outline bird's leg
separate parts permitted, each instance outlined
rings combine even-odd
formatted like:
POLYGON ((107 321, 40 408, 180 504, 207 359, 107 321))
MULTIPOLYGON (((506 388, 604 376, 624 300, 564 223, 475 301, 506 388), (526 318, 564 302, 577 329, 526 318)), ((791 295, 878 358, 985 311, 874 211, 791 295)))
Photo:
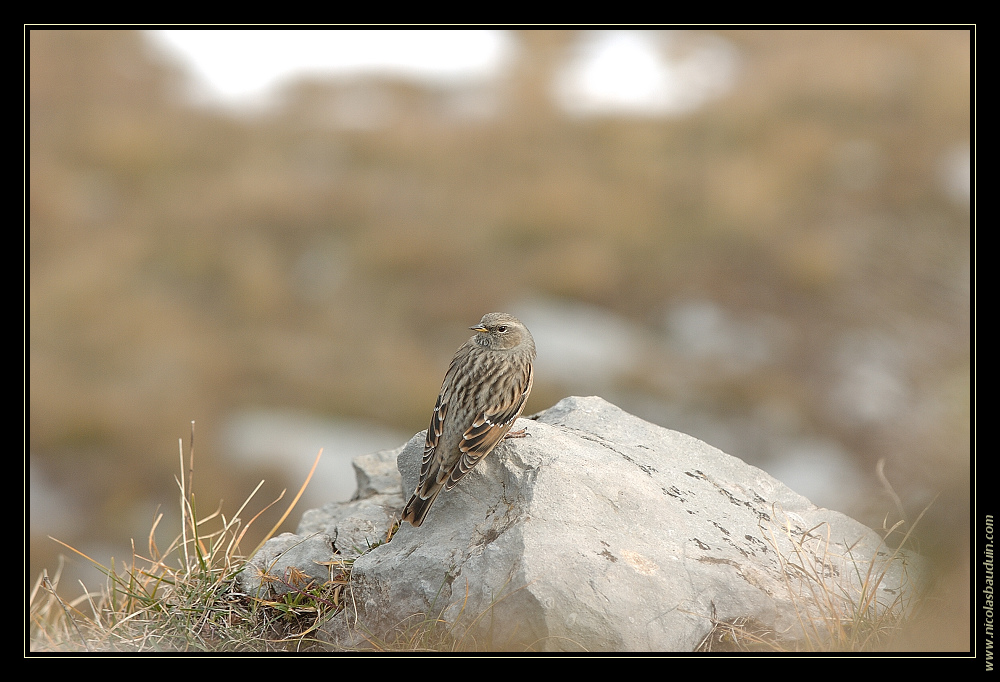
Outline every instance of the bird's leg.
POLYGON ((504 437, 504 439, 517 438, 522 438, 527 436, 526 428, 522 428, 522 429, 515 431, 508 432, 504 437))

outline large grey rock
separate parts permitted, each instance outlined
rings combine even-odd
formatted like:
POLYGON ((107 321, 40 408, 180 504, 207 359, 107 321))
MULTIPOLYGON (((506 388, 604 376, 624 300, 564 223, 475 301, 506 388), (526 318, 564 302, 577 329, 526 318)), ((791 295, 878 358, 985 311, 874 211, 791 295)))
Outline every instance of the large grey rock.
MULTIPOLYGON (((331 641, 340 646, 361 646, 366 641, 390 642, 411 636, 416 622, 437 620, 461 646, 499 650, 692 651, 717 622, 749 617, 786 639, 817 638, 834 622, 851 619, 859 608, 872 615, 906 607, 913 593, 919 559, 887 549, 874 531, 839 513, 817 507, 764 472, 691 437, 643 421, 598 398, 567 398, 532 420, 520 420, 530 437, 504 442, 454 489, 441 495, 420 529, 404 523, 390 540, 354 560, 348 607, 324 627, 331 641)), ((328 522, 313 521, 298 530, 338 537, 348 529, 355 545, 366 532, 366 547, 386 538, 375 518, 367 532, 349 514, 339 513, 328 522)), ((403 492, 415 488, 424 435, 417 434, 398 454, 403 492)), ((388 492, 376 492, 378 508, 402 507, 402 495, 386 506, 388 492)), ((383 491, 393 487, 383 475, 383 491)))

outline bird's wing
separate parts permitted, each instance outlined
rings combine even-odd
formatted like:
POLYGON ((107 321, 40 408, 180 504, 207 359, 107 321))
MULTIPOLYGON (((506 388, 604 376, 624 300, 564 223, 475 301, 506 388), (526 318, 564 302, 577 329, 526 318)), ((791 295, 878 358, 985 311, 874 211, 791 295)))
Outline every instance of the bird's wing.
POLYGON ((479 460, 491 452, 509 431, 522 411, 533 383, 533 368, 531 363, 527 363, 512 385, 509 394, 498 396, 497 404, 479 413, 469 428, 464 432, 460 448, 462 455, 456 467, 452 470, 445 487, 449 490, 477 464, 479 460))
POLYGON ((448 409, 448 405, 444 400, 444 390, 438 396, 431 418, 430 424, 427 431, 420 473, 420 482, 423 483, 431 469, 434 456, 443 432, 443 425, 448 409))

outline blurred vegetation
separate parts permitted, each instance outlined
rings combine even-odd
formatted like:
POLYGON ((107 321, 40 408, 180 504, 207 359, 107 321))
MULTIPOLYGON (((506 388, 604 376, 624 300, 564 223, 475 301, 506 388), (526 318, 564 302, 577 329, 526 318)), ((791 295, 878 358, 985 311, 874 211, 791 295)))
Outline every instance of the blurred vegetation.
MULTIPOLYGON (((535 296, 584 302, 613 311, 643 328, 660 331, 669 304, 688 299, 710 300, 739 315, 772 317, 795 331, 776 363, 738 377, 705 372, 678 389, 668 379, 683 363, 667 355, 650 359, 649 372, 628 378, 619 389, 727 417, 747 416, 764 403, 792 411, 799 429, 836 438, 870 470, 883 457, 899 491, 944 491, 925 519, 928 554, 944 556, 968 548, 970 427, 970 212, 943 187, 942 160, 970 141, 970 34, 966 31, 714 31, 740 52, 741 68, 735 91, 686 117, 569 117, 548 96, 551 80, 572 53, 576 31, 518 32, 519 59, 500 81, 473 93, 386 78, 302 80, 285 87, 281 107, 261 116, 232 116, 185 103, 186 76, 133 31, 35 30, 29 36, 28 164, 29 430, 31 464, 73 497, 83 516, 61 539, 77 546, 90 537, 127 547, 127 536, 148 527, 152 504, 172 501, 177 439, 199 420, 199 492, 206 504, 243 498, 260 474, 236 471, 218 456, 217 427, 240 407, 269 406, 364 418, 414 432, 424 427, 444 368, 472 321, 535 296), (884 337, 913 393, 905 413, 867 423, 845 422, 830 407, 833 341, 852 331, 884 337), (494 115, 463 116, 463 96, 496 103, 494 115), (372 125, 342 125, 337 117, 352 106, 372 112, 372 125)), ((542 410, 566 394, 557 383, 539 375, 527 413, 542 410)), ((31 573, 54 562, 54 542, 31 536, 31 573)), ((900 494, 914 516, 927 500, 900 494)))

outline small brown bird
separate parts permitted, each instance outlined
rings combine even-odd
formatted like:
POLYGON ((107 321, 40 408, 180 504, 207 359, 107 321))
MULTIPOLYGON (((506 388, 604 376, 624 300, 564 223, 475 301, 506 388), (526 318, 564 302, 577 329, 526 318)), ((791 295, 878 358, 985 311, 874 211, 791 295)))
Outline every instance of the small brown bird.
MULTIPOLYGON (((487 313, 477 326, 469 327, 477 333, 458 349, 444 378, 427 433, 418 486, 403 510, 402 519, 417 527, 421 525, 428 511, 442 490, 449 490, 505 437, 522 411, 533 384, 533 363, 536 353, 532 335, 518 319, 508 313, 487 313)), ((509 436, 524 435, 522 430, 509 436)))

